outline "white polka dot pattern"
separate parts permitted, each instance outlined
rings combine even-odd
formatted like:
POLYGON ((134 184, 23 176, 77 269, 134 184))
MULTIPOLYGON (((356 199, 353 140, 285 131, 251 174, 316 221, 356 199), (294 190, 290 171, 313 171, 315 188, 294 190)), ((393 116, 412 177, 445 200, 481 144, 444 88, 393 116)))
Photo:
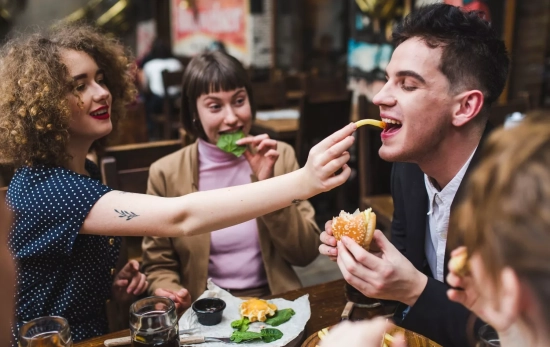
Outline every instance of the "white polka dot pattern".
POLYGON ((67 319, 71 328, 73 340, 77 341, 107 333, 108 329, 105 310, 105 301, 110 297, 112 281, 111 268, 115 267, 120 249, 121 238, 117 237, 111 246, 110 236, 79 235, 79 231, 87 215, 97 200, 112 189, 100 183, 98 168, 91 162, 86 162, 86 168, 92 177, 84 176, 63 168, 39 166, 19 168, 13 178, 8 189, 7 198, 8 205, 14 212, 15 219, 9 237, 9 247, 17 263, 17 285, 16 314, 18 328, 24 322, 40 316, 58 315, 67 319))

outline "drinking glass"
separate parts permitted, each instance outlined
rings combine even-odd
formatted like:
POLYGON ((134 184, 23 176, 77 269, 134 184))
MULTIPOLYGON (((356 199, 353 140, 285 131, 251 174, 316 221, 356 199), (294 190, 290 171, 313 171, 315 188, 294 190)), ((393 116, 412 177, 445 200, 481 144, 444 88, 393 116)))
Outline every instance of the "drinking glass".
POLYGON ((482 326, 479 330, 479 339, 480 337, 479 347, 496 347, 500 346, 500 341, 497 333, 495 329, 489 325, 487 324, 482 326))
POLYGON ((140 300, 134 303, 130 308, 130 329, 133 347, 179 347, 178 319, 174 302, 170 298, 156 296, 152 296, 140 300))
POLYGON ((56 316, 46 316, 34 319, 26 323, 20 328, 19 332, 18 347, 72 347, 73 345, 69 324, 64 318, 56 316))

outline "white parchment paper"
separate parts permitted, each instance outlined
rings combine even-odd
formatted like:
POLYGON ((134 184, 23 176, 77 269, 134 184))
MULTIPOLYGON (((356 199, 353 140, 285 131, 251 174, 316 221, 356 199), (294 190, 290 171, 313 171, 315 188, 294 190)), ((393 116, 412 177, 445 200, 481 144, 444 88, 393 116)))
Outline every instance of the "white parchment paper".
MULTIPOLYGON (((193 335, 209 337, 230 337, 234 330, 231 326, 231 322, 241 318, 239 307, 244 300, 233 296, 228 292, 218 287, 208 279, 207 289, 199 298, 212 297, 216 297, 225 301, 227 305, 223 313, 222 320, 219 324, 212 326, 204 326, 199 323, 196 314, 190 307, 179 320, 179 329, 186 329, 192 328, 196 329, 193 335)), ((293 308, 296 314, 287 322, 274 328, 278 329, 283 333, 283 337, 275 342, 267 343, 261 341, 245 344, 242 346, 274 346, 281 347, 286 345, 299 335, 304 329, 311 315, 310 304, 307 294, 293 301, 289 301, 284 299, 270 299, 269 301, 277 305, 277 309, 293 308)), ((262 327, 268 328, 272 327, 261 322, 255 322, 250 324, 249 331, 259 332, 262 327)), ((200 345, 206 347, 227 347, 229 344, 221 343, 205 343, 200 345)))

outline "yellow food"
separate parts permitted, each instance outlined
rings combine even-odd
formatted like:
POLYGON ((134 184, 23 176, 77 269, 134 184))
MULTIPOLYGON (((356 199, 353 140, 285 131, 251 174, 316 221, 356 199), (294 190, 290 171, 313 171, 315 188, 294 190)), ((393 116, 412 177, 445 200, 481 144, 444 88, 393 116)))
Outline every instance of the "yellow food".
POLYGON ((458 254, 457 254, 450 259, 449 264, 449 269, 454 272, 460 276, 465 276, 469 271, 467 260, 468 260, 468 255, 466 250, 463 251, 458 254))
POLYGON ((355 123, 357 127, 358 128, 364 125, 372 125, 380 128, 385 129, 386 125, 386 123, 385 122, 371 119, 363 119, 356 122, 355 123))
POLYGON ((359 213, 359 210, 352 214, 347 213, 343 211, 340 212, 339 216, 333 218, 332 225, 333 236, 340 241, 343 236, 347 236, 354 240, 359 245, 368 251, 373 237, 376 225, 376 215, 371 208, 359 213))
POLYGON ((277 309, 277 306, 264 300, 258 299, 251 299, 241 303, 240 308, 240 312, 242 317, 248 318, 250 322, 254 322, 259 321, 264 322, 268 316, 274 316, 277 309))

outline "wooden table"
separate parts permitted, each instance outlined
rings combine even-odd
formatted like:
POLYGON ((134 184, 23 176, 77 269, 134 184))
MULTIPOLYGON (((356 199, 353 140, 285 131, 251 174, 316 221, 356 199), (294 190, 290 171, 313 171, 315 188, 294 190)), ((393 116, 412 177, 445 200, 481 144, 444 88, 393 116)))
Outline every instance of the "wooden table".
POLYGON ((299 119, 283 119, 261 120, 257 119, 253 122, 250 134, 256 135, 266 133, 272 138, 278 140, 287 142, 293 144, 296 138, 298 130, 299 124, 299 119))
MULTIPOLYGON (((289 300, 294 300, 305 294, 309 294, 309 299, 311 306, 311 316, 305 328, 304 339, 323 328, 336 324, 340 321, 341 314, 347 301, 344 295, 345 280, 338 280, 335 281, 292 291, 272 297, 283 298, 289 300)), ((354 308, 351 316, 351 320, 359 320, 371 318, 378 316, 392 314, 397 306, 394 305, 384 305, 372 309, 354 308)), ((129 335, 129 330, 124 330, 95 338, 74 344, 74 347, 104 347, 103 342, 107 339, 117 338, 129 335)))

